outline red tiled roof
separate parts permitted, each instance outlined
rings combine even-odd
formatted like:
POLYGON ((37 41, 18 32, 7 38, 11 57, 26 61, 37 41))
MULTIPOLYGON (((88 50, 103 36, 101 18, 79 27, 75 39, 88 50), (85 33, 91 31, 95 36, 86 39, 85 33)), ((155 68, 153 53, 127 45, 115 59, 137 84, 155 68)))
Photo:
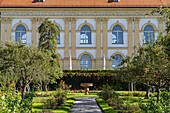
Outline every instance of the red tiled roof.
POLYGON ((170 3, 170 0, 121 0, 118 2, 114 2, 108 3, 108 0, 44 0, 46 1, 42 3, 37 1, 40 1, 38 0, 0 0, 0 5, 1 9, 3 7, 150 7, 167 6, 168 3, 170 3))

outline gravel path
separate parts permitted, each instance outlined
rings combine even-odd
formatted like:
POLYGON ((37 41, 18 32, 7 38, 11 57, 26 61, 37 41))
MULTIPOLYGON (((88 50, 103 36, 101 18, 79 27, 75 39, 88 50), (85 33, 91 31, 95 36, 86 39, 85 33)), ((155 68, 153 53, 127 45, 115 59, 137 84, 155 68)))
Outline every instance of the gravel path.
POLYGON ((75 98, 74 106, 73 107, 70 112, 71 113, 102 113, 102 112, 98 105, 97 104, 96 99, 95 101, 96 97, 84 97, 82 98, 75 98))

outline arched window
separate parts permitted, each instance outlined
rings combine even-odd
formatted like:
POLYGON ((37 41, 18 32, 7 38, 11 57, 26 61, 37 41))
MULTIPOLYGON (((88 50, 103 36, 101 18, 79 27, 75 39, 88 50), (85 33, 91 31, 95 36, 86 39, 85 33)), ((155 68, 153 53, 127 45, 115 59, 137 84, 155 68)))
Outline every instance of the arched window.
POLYGON ((22 41, 23 44, 26 44, 27 43, 26 36, 26 29, 23 25, 19 25, 16 27, 15 34, 15 41, 22 41))
POLYGON ((123 30, 121 26, 117 25, 113 27, 112 32, 112 44, 123 44, 123 30))
MULTIPOLYGON (((59 33, 57 38, 56 41, 57 39, 57 44, 60 44, 60 33, 59 33)), ((60 29, 57 25, 56 27, 58 30, 59 31, 60 31, 60 29)))
POLYGON ((83 55, 80 59, 80 69, 92 69, 92 60, 90 56, 88 55, 83 55))
POLYGON ((144 32, 144 40, 146 44, 148 40, 150 42, 152 39, 154 42, 155 38, 154 29, 152 26, 148 25, 146 27, 145 25, 144 32))
POLYGON ((123 66, 119 66, 117 65, 121 64, 121 63, 123 59, 124 58, 120 55, 116 55, 112 57, 112 69, 114 69, 122 67, 123 66))
POLYGON ((89 26, 85 25, 81 28, 80 37, 80 43, 83 44, 91 44, 91 30, 89 26))

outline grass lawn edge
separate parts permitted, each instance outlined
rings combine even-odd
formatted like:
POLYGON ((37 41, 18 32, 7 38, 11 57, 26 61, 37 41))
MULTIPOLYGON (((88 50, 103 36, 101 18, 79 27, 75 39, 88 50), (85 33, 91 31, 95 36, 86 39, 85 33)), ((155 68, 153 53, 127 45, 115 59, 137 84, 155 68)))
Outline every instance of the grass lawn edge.
POLYGON ((38 109, 34 108, 33 111, 33 113, 45 111, 45 112, 49 112, 50 110, 50 112, 59 113, 68 113, 70 111, 74 104, 75 100, 75 98, 68 98, 67 102, 62 106, 58 107, 60 108, 56 110, 50 109, 38 109))
POLYGON ((101 98, 96 98, 96 101, 98 105, 102 111, 104 113, 118 113, 114 111, 112 107, 107 104, 109 103, 107 103, 101 98))

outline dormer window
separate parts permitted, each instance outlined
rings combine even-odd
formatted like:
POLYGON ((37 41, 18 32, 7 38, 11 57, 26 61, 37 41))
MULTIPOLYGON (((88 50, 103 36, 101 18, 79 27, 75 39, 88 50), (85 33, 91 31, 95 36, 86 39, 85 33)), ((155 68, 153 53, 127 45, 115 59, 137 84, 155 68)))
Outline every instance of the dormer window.
POLYGON ((120 0, 108 0, 108 3, 116 2, 120 2, 120 0))
POLYGON ((113 2, 119 2, 121 0, 113 0, 113 2))
POLYGON ((39 2, 45 2, 45 0, 39 0, 39 2))

